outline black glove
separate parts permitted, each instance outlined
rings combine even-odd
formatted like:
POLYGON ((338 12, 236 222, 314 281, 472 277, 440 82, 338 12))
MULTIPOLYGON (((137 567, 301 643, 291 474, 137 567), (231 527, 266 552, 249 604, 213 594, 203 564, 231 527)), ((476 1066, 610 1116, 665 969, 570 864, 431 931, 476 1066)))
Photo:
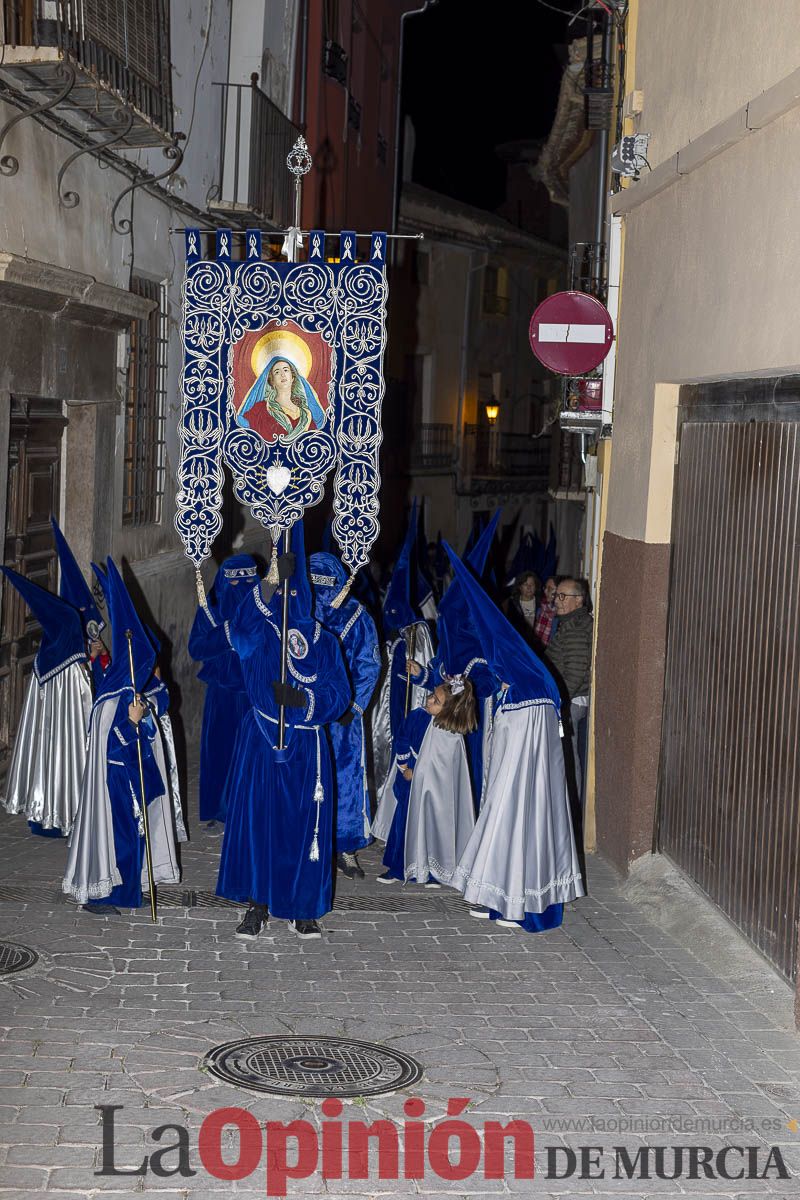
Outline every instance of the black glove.
POLYGON ((260 584, 260 590, 264 602, 268 604, 277 590, 278 584, 269 582, 266 577, 261 579, 260 584))
POLYGON ((348 709, 337 719, 337 723, 341 726, 345 727, 350 725, 354 719, 355 714, 352 709, 348 709))
POLYGON ((277 561, 278 576, 280 583, 284 583, 294 574, 296 563, 296 556, 290 552, 286 552, 279 557, 277 561))
POLYGON ((272 685, 275 699, 278 704, 287 707, 304 709, 308 707, 308 700, 304 691, 296 689, 289 684, 274 681, 272 685))

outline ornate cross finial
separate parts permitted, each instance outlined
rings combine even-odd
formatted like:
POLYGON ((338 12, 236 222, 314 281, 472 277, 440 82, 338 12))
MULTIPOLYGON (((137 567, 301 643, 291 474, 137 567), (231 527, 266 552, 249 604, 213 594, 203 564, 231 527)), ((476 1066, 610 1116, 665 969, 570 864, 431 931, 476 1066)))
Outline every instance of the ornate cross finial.
POLYGON ((294 175, 296 180, 308 173, 311 169, 312 165, 312 159, 306 142, 304 137, 300 136, 296 141, 286 160, 288 170, 294 175))

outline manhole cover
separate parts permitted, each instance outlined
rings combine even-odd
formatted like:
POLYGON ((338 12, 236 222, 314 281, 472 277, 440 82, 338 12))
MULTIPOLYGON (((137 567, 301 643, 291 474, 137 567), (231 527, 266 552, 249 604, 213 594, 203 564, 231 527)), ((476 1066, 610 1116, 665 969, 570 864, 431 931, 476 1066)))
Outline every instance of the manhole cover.
POLYGON ((202 1066, 216 1077, 235 1086, 281 1096, 334 1097, 363 1097, 394 1092, 417 1082, 422 1076, 422 1067, 417 1061, 399 1051, 381 1045, 341 1038, 282 1036, 244 1039, 216 1047, 204 1058, 202 1066))
POLYGON ((21 944, 2 941, 0 945, 0 975, 7 975, 23 971, 33 966, 38 960, 38 955, 31 949, 21 944))

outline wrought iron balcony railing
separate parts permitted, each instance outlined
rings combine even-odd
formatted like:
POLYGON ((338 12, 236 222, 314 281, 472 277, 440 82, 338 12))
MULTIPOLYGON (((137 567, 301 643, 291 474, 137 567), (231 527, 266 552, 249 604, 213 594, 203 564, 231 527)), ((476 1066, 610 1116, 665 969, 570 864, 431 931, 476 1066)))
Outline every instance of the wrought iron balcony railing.
POLYGON ((465 481, 470 482, 473 489, 481 487, 481 481, 490 482, 494 491, 498 480, 506 481, 506 485, 521 490, 546 490, 549 482, 551 445, 550 437, 535 439, 525 434, 503 433, 491 427, 466 424, 464 434, 464 448, 462 470, 465 481))
POLYGON ((411 449, 411 468, 422 469, 449 468, 453 465, 454 434, 453 425, 444 423, 423 423, 416 427, 411 449))
POLYGON ((213 210, 243 218, 253 217, 279 229, 292 223, 292 177, 286 167, 287 156, 301 132, 272 102, 260 88, 255 74, 250 85, 216 84, 222 91, 220 146, 220 174, 215 197, 208 205, 213 210))
POLYGON ((0 72, 4 83, 15 91, 29 94, 30 115, 55 109, 72 124, 89 134, 108 132, 115 143, 125 146, 159 146, 173 142, 173 118, 170 55, 169 0, 3 0, 1 29, 3 38, 0 72))

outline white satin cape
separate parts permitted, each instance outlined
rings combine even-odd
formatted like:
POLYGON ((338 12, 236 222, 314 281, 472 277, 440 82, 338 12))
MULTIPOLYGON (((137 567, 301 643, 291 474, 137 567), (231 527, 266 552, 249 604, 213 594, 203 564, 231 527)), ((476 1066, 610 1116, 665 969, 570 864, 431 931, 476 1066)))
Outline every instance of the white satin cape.
MULTIPOLYGON (((116 862, 111 804, 107 782, 107 756, 108 736, 116 714, 120 694, 113 694, 95 704, 91 720, 87 760, 79 806, 69 843, 67 865, 61 889, 81 904, 108 896, 122 881, 116 862)), ((176 850, 175 825, 178 829, 178 840, 186 840, 179 797, 169 783, 172 779, 177 786, 171 728, 168 718, 156 719, 157 731, 152 747, 163 785, 160 796, 148 798, 148 815, 154 882, 180 882, 180 872, 176 850)), ((141 884, 144 891, 148 886, 146 858, 142 866, 141 884)), ((138 800, 132 793, 131 804, 138 815, 138 800)))
POLYGON ((570 901, 584 894, 570 813, 558 717, 550 701, 531 701, 499 707, 494 717, 489 765, 483 803, 477 822, 452 880, 468 902, 500 911, 507 919, 522 921, 526 912, 541 913, 551 904, 570 901))
POLYGON ((457 864, 466 847, 475 824, 472 788, 463 736, 439 728, 431 721, 424 735, 412 774, 404 850, 405 876, 423 883, 430 877, 443 884, 450 884, 457 864))
POLYGON ((73 663, 40 685, 33 671, 30 676, 2 802, 8 813, 24 815, 27 820, 38 823, 46 829, 56 829, 68 836, 78 808, 86 758, 87 730, 92 704, 92 693, 85 667, 79 663, 73 663))

